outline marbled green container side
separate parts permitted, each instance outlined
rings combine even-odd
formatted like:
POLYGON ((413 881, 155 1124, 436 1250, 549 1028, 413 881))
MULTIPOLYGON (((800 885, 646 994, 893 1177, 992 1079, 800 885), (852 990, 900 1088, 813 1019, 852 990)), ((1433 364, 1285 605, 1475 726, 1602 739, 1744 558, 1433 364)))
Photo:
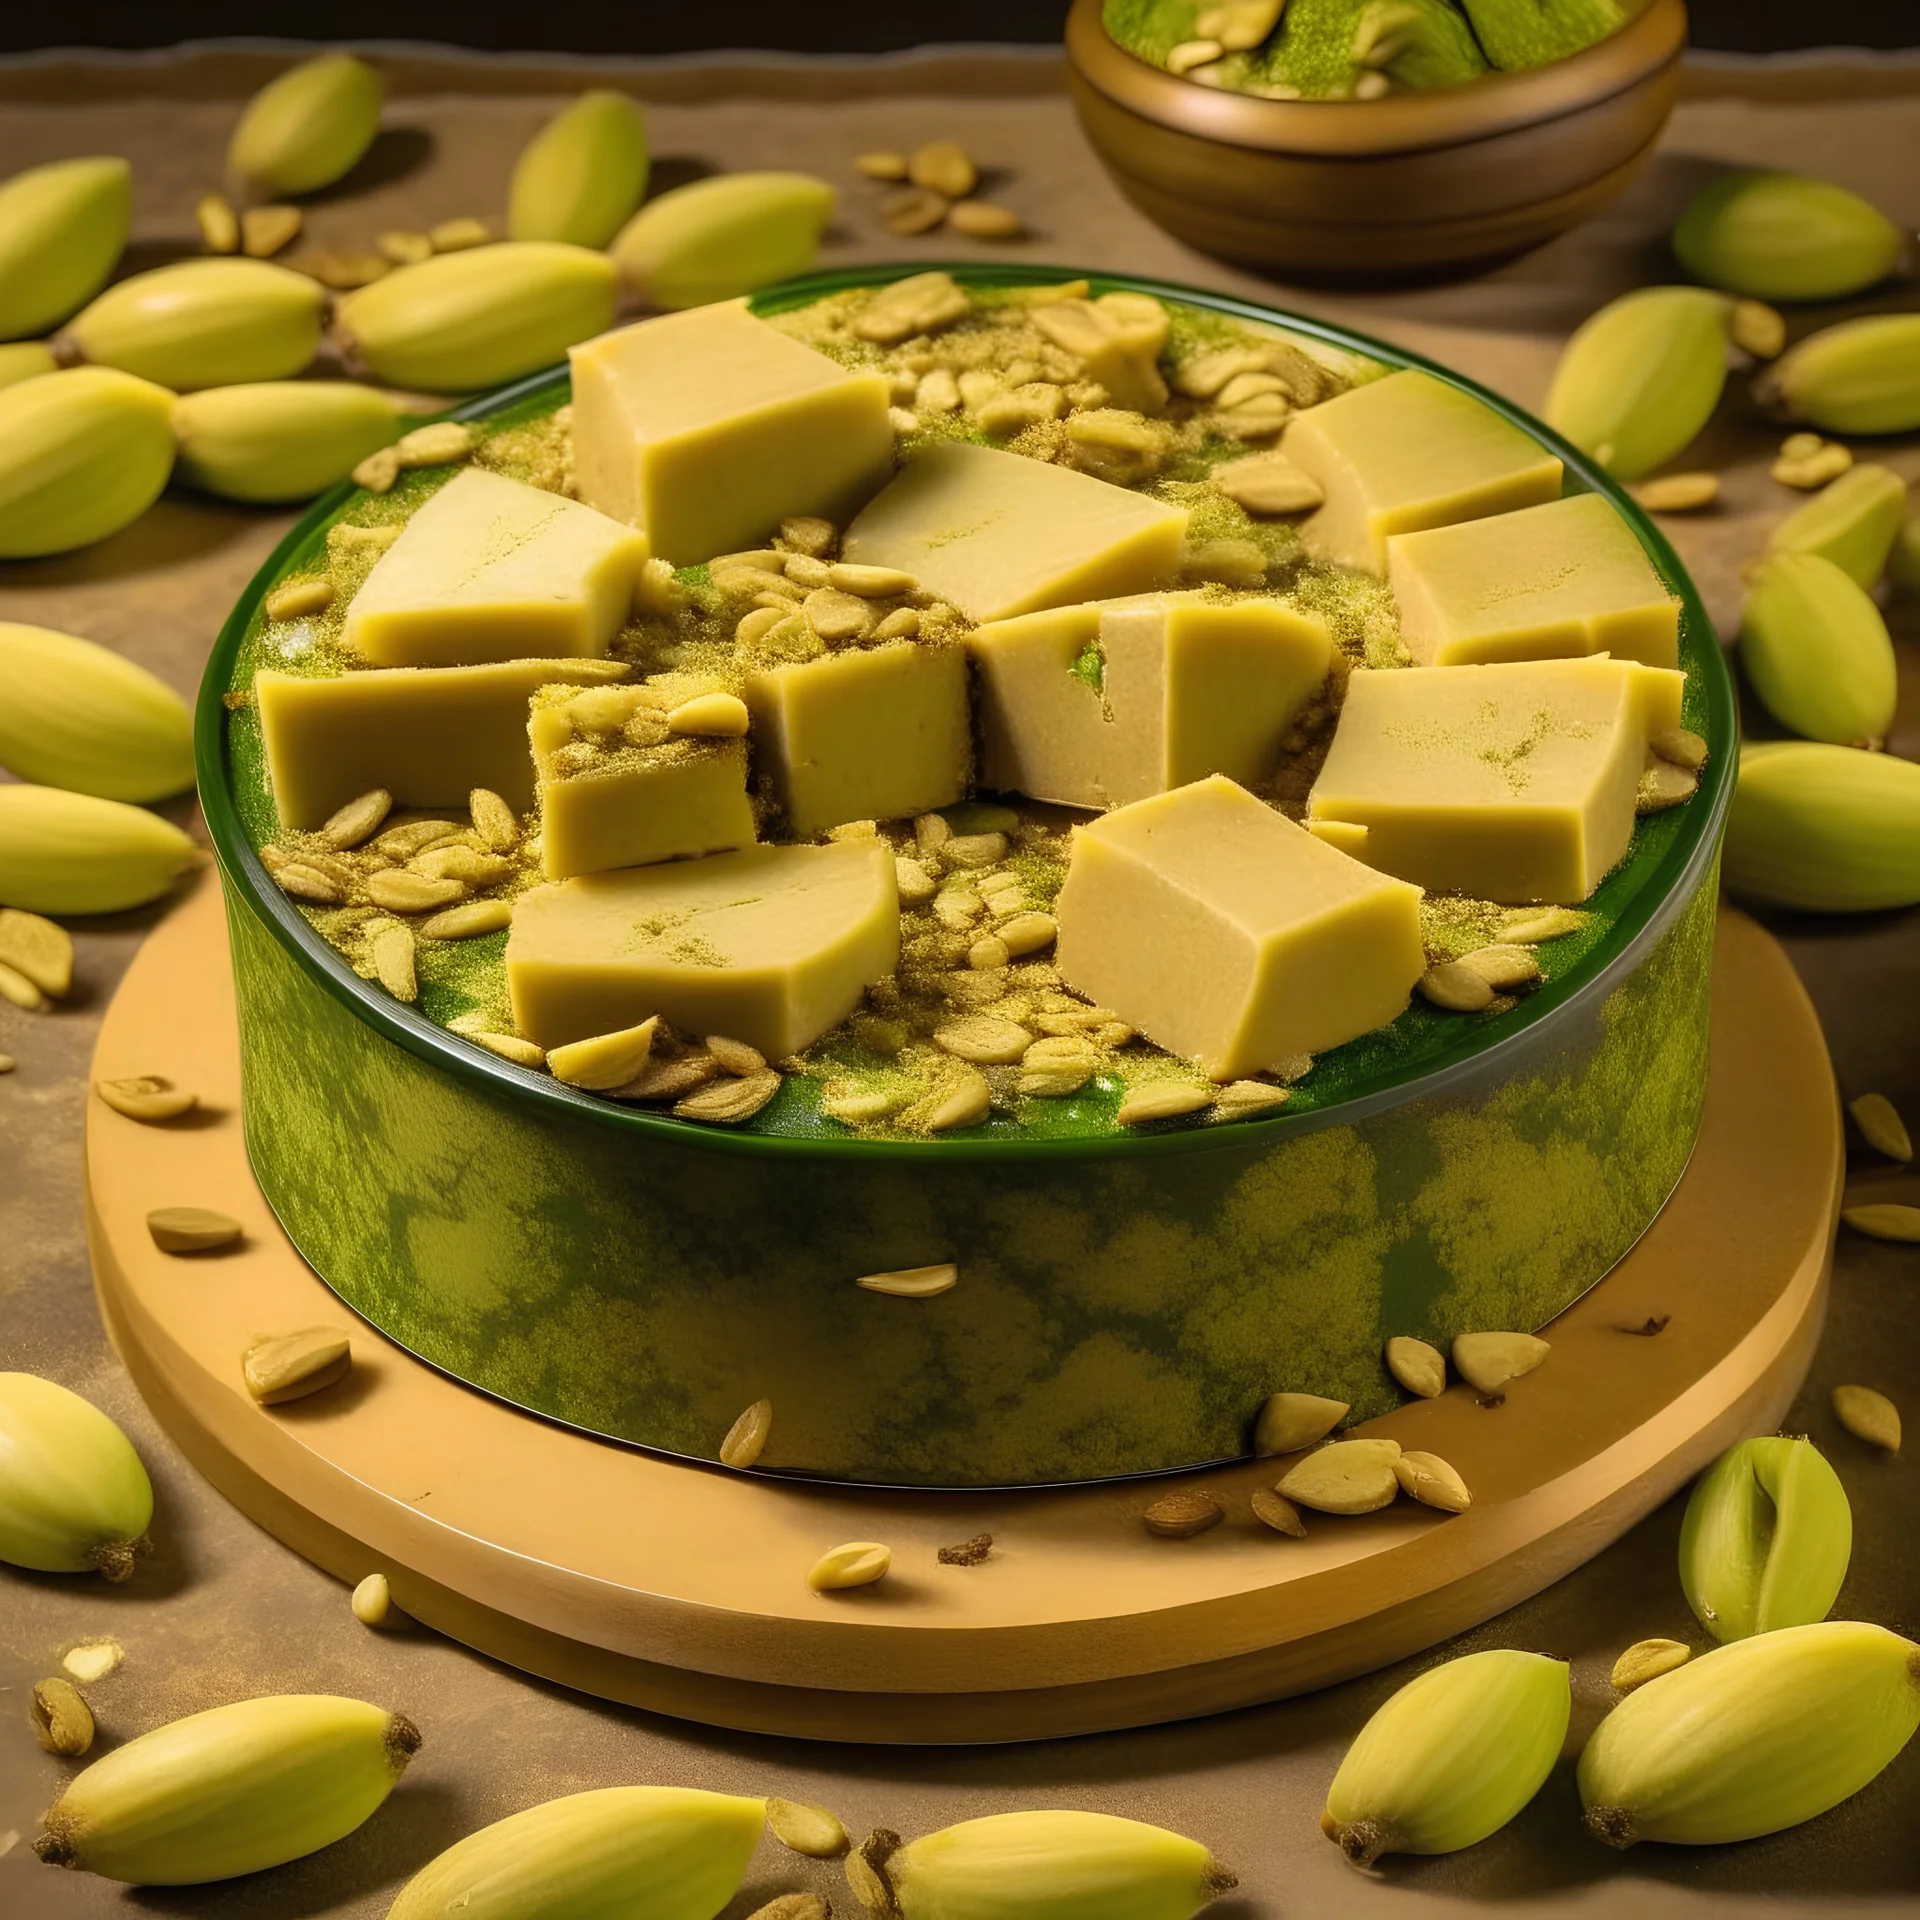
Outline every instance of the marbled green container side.
POLYGON ((772 1156, 649 1140, 444 1072, 377 1032, 302 966, 230 885, 249 1150, 262 1188, 304 1255, 351 1306, 407 1348, 463 1380, 538 1413, 626 1441, 709 1460, 738 1412, 764 1395, 776 1410, 764 1468, 868 1482, 944 1486, 1040 1483, 1173 1469, 1243 1454, 1260 1400, 1282 1387, 1332 1395, 1368 1417, 1398 1397, 1379 1359, 1388 1334, 1541 1327, 1606 1272, 1644 1230, 1682 1173, 1698 1129, 1705 1077, 1714 887, 1704 860, 1672 916, 1590 992, 1412 1101, 1350 1104, 1346 1124, 1221 1128, 1163 1143, 1163 1152, 982 1159, 941 1152, 772 1156), (961 1284, 934 1300, 904 1300, 855 1288, 855 1275, 948 1259, 960 1262, 961 1284))

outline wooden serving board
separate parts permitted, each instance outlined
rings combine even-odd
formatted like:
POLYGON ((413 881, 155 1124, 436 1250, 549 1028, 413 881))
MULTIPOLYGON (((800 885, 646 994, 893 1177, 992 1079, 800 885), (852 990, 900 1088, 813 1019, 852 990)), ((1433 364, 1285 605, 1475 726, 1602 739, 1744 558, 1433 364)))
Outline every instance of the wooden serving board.
POLYGON ((346 1582, 383 1570, 400 1605, 423 1622, 511 1665, 605 1697, 720 1726, 847 1741, 939 1743, 1030 1739, 1171 1720, 1282 1697, 1378 1667, 1494 1616, 1599 1552, 1735 1439, 1776 1425, 1806 1372, 1821 1327, 1843 1160, 1839 1109, 1818 1022, 1784 954, 1751 920, 1722 912, 1714 979, 1714 1047, 1704 1129, 1685 1180, 1629 1258, 1548 1329, 1553 1355, 1491 1407, 1460 1383, 1364 1428, 1447 1457, 1475 1494, 1471 1512, 1450 1518, 1404 1502, 1364 1519, 1309 1518, 1304 1542, 1272 1533, 1251 1516, 1249 1495, 1277 1477, 1270 1461, 1153 1480, 979 1495, 878 1492, 774 1480, 669 1461, 543 1422, 434 1372, 354 1317, 291 1248, 252 1180, 242 1139, 237 1038, 219 892, 205 883, 150 936, 105 1019, 93 1067, 97 1077, 157 1072, 200 1092, 202 1111, 168 1127, 141 1126, 92 1101, 87 1140, 90 1245, 102 1310, 117 1347, 158 1418, 198 1468, 253 1520, 346 1582), (239 1355, 254 1337, 328 1322, 352 1327, 355 1367, 346 1384, 263 1411, 244 1392, 239 1355), (150 1208, 183 1203, 230 1211, 248 1230, 237 1249, 190 1259, 158 1253, 143 1224, 150 1208), (822 1550, 853 1538, 890 1544, 894 1571, 880 1586, 820 1597, 804 1576, 822 1550), (1149 1535, 1139 1515, 1172 1485, 1203 1485, 1226 1506, 1226 1522, 1187 1541, 1149 1535), (987 1531, 996 1544, 983 1565, 941 1566, 935 1549, 987 1531))

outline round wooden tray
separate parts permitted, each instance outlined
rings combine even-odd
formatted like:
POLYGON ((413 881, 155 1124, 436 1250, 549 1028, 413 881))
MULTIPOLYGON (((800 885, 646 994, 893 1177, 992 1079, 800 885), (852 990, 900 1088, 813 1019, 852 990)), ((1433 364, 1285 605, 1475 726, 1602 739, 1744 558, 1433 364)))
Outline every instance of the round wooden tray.
POLYGON ((201 1093, 202 1111, 170 1126, 143 1126, 91 1101, 87 1142, 90 1242, 108 1330, 154 1412, 199 1470, 256 1522, 346 1582, 384 1570, 400 1606, 432 1627, 525 1670, 612 1699, 727 1727, 840 1740, 937 1743, 1028 1739, 1182 1718, 1298 1693, 1387 1663, 1482 1621, 1540 1589, 1611 1542, 1733 1440, 1777 1423, 1806 1371, 1821 1325, 1843 1153, 1837 1098, 1815 1015, 1780 948, 1747 918, 1722 913, 1714 981, 1714 1050, 1704 1130, 1684 1182, 1630 1257, 1551 1327, 1552 1358, 1489 1407, 1460 1384, 1367 1427, 1452 1460, 1476 1495, 1471 1512, 1451 1519, 1405 1502, 1363 1519, 1310 1518, 1306 1541, 1275 1535, 1252 1518, 1248 1497, 1276 1473, 1261 1461, 1179 1477, 1220 1497, 1227 1521, 1189 1541, 1150 1536, 1138 1516, 1170 1487, 1159 1479, 990 1495, 906 1494, 806 1485, 672 1462, 542 1422, 431 1370, 356 1320, 293 1250, 252 1182, 242 1139, 234 1012, 218 889, 206 882, 149 937, 105 1019, 95 1075, 162 1074, 201 1093), (353 1328, 355 1370, 343 1386, 267 1411, 245 1394, 238 1359, 252 1338, 327 1322, 353 1328), (181 1203, 223 1208, 247 1224, 243 1243, 214 1257, 158 1253, 143 1224, 150 1208, 181 1203), (895 1571, 876 1588, 819 1597, 803 1577, 821 1551, 849 1538, 890 1543, 895 1571), (995 1544, 983 1565, 942 1566, 934 1550, 988 1531, 995 1544))

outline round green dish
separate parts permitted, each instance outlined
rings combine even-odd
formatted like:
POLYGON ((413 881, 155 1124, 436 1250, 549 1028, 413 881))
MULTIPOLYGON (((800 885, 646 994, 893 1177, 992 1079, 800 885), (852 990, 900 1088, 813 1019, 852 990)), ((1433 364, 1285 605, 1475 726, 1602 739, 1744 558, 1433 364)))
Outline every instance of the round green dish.
MULTIPOLYGON (((1592 931, 1550 947, 1547 983, 1506 1014, 1460 1018, 1417 1005, 1390 1028, 1325 1057, 1280 1119, 1118 1134, 1109 1089, 1052 1105, 1044 1129, 1010 1116, 937 1141, 858 1139, 822 1117, 799 1077, 747 1130, 721 1130, 603 1101, 496 1058, 434 1023, 457 1006, 404 1007, 358 977, 269 880, 255 847, 273 828, 251 715, 227 701, 251 679, 264 592, 316 550, 355 495, 346 487, 318 503, 269 560, 224 627, 202 688, 197 728, 201 790, 226 889, 240 1011, 246 1137, 259 1184, 299 1249, 348 1304, 427 1362, 534 1412, 619 1439, 710 1462, 739 1412, 766 1397, 775 1415, 761 1470, 924 1487, 1030 1484, 1179 1469, 1245 1453, 1259 1403, 1281 1388, 1329 1394, 1373 1415, 1398 1397, 1379 1357, 1387 1336, 1542 1326, 1596 1281, 1644 1231, 1686 1166, 1703 1097, 1716 857, 1733 776, 1734 712, 1726 668, 1692 587, 1652 523, 1577 452, 1500 399, 1433 367, 1554 449, 1577 485, 1607 493, 1681 600, 1688 720, 1713 750, 1695 799, 1642 821, 1629 857, 1597 894, 1592 931), (930 1301, 856 1288, 858 1275, 953 1260, 961 1283, 930 1301)), ((1175 286, 1097 274, 1094 282, 1301 334, 1397 367, 1429 364, 1341 329, 1175 286)), ((470 419, 541 413, 567 396, 560 371, 462 409, 470 419)), ((909 270, 872 269, 796 282, 761 299, 768 311, 909 270)), ((999 285, 1077 278, 1067 269, 953 269, 957 277, 999 285)))

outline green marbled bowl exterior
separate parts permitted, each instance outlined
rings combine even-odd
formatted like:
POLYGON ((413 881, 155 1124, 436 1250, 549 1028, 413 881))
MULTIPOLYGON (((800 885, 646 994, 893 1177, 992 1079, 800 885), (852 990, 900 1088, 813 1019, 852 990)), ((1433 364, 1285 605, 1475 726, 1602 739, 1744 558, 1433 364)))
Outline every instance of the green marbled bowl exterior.
MULTIPOLYGON (((246 1139, 260 1186, 300 1251, 347 1304, 425 1361, 525 1409, 622 1441, 709 1461, 738 1413, 764 1396, 776 1410, 761 1469, 875 1484, 962 1487, 1046 1483, 1175 1470, 1244 1454, 1261 1400, 1281 1388, 1332 1395, 1369 1418, 1400 1397, 1380 1358, 1387 1336, 1541 1327, 1602 1277, 1646 1229, 1686 1167, 1704 1098, 1716 863, 1734 750, 1730 688, 1697 601, 1665 542, 1604 478, 1555 441, 1573 473, 1618 503, 1684 601, 1714 760, 1665 873, 1579 972, 1516 1009, 1478 1049, 1318 1110, 1266 1121, 1102 1139, 894 1142, 736 1135, 620 1110, 479 1052, 358 981, 269 883, 239 823, 226 756, 225 678, 260 591, 341 499, 324 500, 274 557, 222 636, 200 704, 201 785, 226 887, 239 1009, 246 1139), (857 1289, 855 1276, 944 1260, 960 1263, 960 1285, 929 1301, 857 1289)), ((1318 326, 1312 329, 1397 363, 1406 355, 1318 326)))

